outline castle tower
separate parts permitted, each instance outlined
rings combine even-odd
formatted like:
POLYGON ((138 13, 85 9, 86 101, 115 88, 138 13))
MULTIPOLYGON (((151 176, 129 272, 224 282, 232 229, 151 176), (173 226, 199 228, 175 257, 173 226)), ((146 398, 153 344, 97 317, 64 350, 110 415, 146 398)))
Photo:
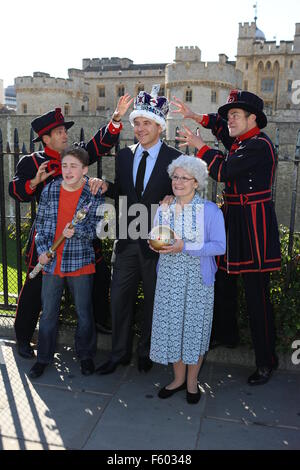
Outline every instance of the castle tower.
POLYGON ((296 23, 295 26, 294 44, 294 52, 299 54, 300 52, 300 23, 296 23))
POLYGON ((271 115, 279 109, 295 109, 297 106, 293 103, 292 96, 293 90, 292 85, 295 78, 300 71, 300 23, 296 23, 294 41, 280 41, 279 46, 275 40, 267 41, 263 32, 259 29, 255 21, 250 24, 249 23, 239 24, 239 32, 236 68, 243 73, 243 89, 256 93, 264 99, 266 112, 267 114, 271 115))

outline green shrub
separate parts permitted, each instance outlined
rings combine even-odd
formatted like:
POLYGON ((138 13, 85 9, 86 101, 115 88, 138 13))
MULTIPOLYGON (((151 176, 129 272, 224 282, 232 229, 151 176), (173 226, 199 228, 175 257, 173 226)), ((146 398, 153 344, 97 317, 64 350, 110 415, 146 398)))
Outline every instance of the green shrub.
MULTIPOLYGON (((296 233, 294 237, 293 256, 293 260, 289 260, 288 251, 289 231, 287 227, 280 226, 280 230, 282 261, 282 267, 281 271, 271 273, 270 288, 271 300, 273 304, 277 334, 277 348, 278 352, 291 352, 291 344, 296 339, 300 339, 300 259, 297 263, 297 256, 300 255, 300 234, 296 233), (289 261, 291 266, 290 277, 290 284, 286 286, 287 271, 289 261)), ((239 316, 238 320, 239 324, 241 344, 245 345, 252 346, 245 300, 244 291, 241 280, 239 278, 239 316)), ((62 312, 61 317, 66 322, 73 324, 75 320, 74 307, 71 302, 67 291, 62 301, 62 312)), ((136 311, 135 330, 139 333, 141 321, 141 313, 144 297, 141 283, 138 289, 136 300, 136 311)), ((113 240, 107 239, 102 240, 102 249, 104 258, 109 267, 111 266, 111 258, 113 246, 113 240)), ((28 236, 30 227, 29 220, 22 223, 22 246, 24 246, 28 236)), ((8 230, 10 238, 15 239, 15 229, 13 225, 10 225, 8 230)))
MULTIPOLYGON (((278 352, 291 352, 291 344, 296 339, 300 339, 300 262, 297 262, 297 256, 300 252, 300 233, 294 235, 293 257, 292 261, 288 255, 289 229, 281 225, 280 228, 281 252, 282 256, 282 266, 281 271, 272 272, 270 282, 270 295, 273 306, 277 336, 277 348, 278 352), (290 281, 288 287, 286 284, 288 265, 291 261, 290 281)), ((239 280, 239 297, 240 307, 239 324, 241 344, 252 346, 244 293, 241 280, 239 280)))

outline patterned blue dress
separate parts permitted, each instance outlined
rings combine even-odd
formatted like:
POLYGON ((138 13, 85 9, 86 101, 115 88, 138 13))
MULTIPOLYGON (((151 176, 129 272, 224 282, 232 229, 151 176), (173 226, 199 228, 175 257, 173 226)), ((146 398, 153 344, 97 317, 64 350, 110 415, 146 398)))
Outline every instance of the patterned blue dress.
MULTIPOLYGON (((212 324, 214 295, 214 286, 203 285, 200 267, 200 257, 187 254, 182 253, 160 255, 154 306, 151 343, 150 358, 154 361, 162 364, 175 363, 181 360, 186 364, 197 364, 200 355, 204 355, 209 348, 210 337, 212 324)), ((181 239, 191 242, 195 231, 195 211, 193 210, 188 218, 184 213, 170 217, 170 226, 177 234, 181 233, 181 239)), ((194 208, 198 204, 205 204, 197 193, 190 204, 194 208)), ((175 207, 176 199, 173 204, 175 207)))

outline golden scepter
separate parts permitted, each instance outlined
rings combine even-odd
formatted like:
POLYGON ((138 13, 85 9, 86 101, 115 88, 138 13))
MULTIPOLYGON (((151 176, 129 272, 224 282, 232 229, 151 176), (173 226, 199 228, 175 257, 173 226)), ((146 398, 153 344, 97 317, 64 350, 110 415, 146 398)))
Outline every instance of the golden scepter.
MULTIPOLYGON (((68 228, 71 229, 75 227, 77 223, 81 222, 86 216, 89 211, 89 210, 92 203, 91 201, 90 203, 77 211, 73 220, 69 225, 68 228)), ((49 259, 54 258, 55 254, 55 252, 60 245, 62 244, 66 237, 62 234, 53 244, 46 254, 49 259)), ((31 279, 35 278, 38 273, 43 269, 44 265, 39 262, 38 263, 34 268, 29 274, 29 278, 31 279)))

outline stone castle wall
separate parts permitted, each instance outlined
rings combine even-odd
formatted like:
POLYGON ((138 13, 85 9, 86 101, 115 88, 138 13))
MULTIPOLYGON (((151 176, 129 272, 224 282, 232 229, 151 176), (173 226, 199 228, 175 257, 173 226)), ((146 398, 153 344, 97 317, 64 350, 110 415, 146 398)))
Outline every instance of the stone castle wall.
MULTIPOLYGON (((277 116, 272 120, 270 120, 266 131, 275 142, 276 127, 279 128, 280 143, 279 152, 280 158, 285 158, 287 161, 279 162, 277 174, 276 209, 279 223, 289 226, 290 220, 290 213, 294 173, 294 164, 286 159, 294 157, 297 135, 297 133, 300 128, 300 123, 295 120, 293 121, 287 116, 284 121, 277 116)), ((24 143, 29 151, 30 127, 30 123, 34 116, 0 116, 0 128, 2 132, 4 144, 4 151, 6 147, 8 141, 13 152, 14 128, 18 129, 20 141, 20 149, 24 143)), ((91 138, 100 126, 107 122, 105 117, 93 116, 70 116, 70 119, 75 121, 75 125, 69 130, 69 142, 79 141, 81 126, 84 130, 86 141, 91 138)), ((102 173, 109 180, 114 180, 114 157, 103 157, 102 162, 102 173)), ((121 147, 133 144, 133 131, 129 121, 124 121, 124 129, 121 135, 121 147)), ((13 157, 5 156, 5 179, 6 183, 13 178, 14 171, 14 164, 13 157)), ((13 217, 14 213, 14 201, 8 196, 7 185, 5 189, 6 199, 6 215, 13 217)), ((296 223, 296 230, 300 232, 300 177, 298 183, 296 223)), ((201 129, 201 133, 208 144, 214 146, 214 140, 209 130, 201 129)), ((88 172, 92 176, 96 176, 96 165, 92 165, 88 172)), ((29 204, 22 204, 22 215, 24 216, 29 208, 29 204)), ((171 145, 174 145, 174 134, 171 139, 171 145)), ((37 144, 34 150, 38 150, 37 144)), ((194 148, 189 151, 193 152, 194 148)))
MULTIPOLYGON (((242 84, 242 73, 236 70, 234 65, 223 61, 223 55, 220 56, 219 62, 189 62, 190 54, 194 54, 195 48, 186 48, 182 49, 176 48, 176 59, 180 56, 180 61, 167 65, 166 70, 166 82, 167 96, 170 101, 174 95, 175 96, 185 102, 186 91, 192 90, 192 99, 191 103, 187 103, 193 111, 200 113, 207 113, 216 112, 220 105, 225 103, 230 90, 234 88, 241 88, 242 84), (215 92, 216 96, 215 101, 212 101, 212 92, 215 92)), ((175 134, 176 128, 181 126, 182 120, 180 116, 170 114, 167 123, 167 138, 172 139, 175 134)), ((188 125, 194 128, 193 124, 189 121, 188 125)), ((204 131, 204 135, 208 138, 209 134, 204 131)), ((200 49, 199 52, 197 57, 200 57, 200 49)))
MULTIPOLYGON (((229 90, 233 88, 243 88, 256 93, 264 99, 269 122, 267 131, 274 142, 276 126, 280 129, 280 157, 289 157, 294 156, 297 133, 300 126, 300 103, 294 101, 290 83, 300 78, 300 23, 296 23, 294 41, 281 41, 278 46, 275 41, 266 41, 263 32, 253 23, 239 23, 239 31, 236 62, 229 62, 226 54, 219 54, 219 62, 201 62, 201 50, 196 46, 176 47, 174 63, 168 64, 135 64, 129 58, 119 58, 83 59, 82 69, 68 69, 69 79, 56 78, 41 72, 35 72, 32 77, 17 77, 16 86, 18 107, 17 113, 22 115, 0 116, 0 127, 3 133, 3 139, 12 145, 14 128, 18 128, 21 148, 24 141, 29 150, 30 121, 36 116, 56 107, 60 107, 69 120, 75 120, 75 125, 69 130, 70 142, 78 141, 80 136, 80 127, 84 128, 86 141, 90 138, 102 124, 108 121, 116 105, 121 88, 134 97, 140 87, 150 93, 153 83, 160 83, 170 101, 174 95, 185 101, 187 91, 192 91, 192 101, 187 104, 198 113, 216 112, 219 106, 226 101, 229 90), (274 80, 274 90, 262 90, 262 81, 274 80), (22 113, 26 103, 26 114, 22 113), (104 96, 99 92, 104 88, 104 96)), ((294 166, 290 161, 279 162, 276 207, 280 222, 288 226, 294 166)), ((176 129, 182 126, 182 118, 168 113, 166 139, 173 141, 176 129)), ((103 158, 103 173, 109 179, 113 179, 114 167, 113 160, 103 158)), ((129 122, 125 120, 121 139, 128 139, 128 143, 133 141, 133 133, 129 122)), ((210 131, 201 128, 202 137, 210 144, 214 144, 210 131)), ((13 161, 7 159, 6 164, 7 179, 11 178, 13 171, 13 161)), ((300 231, 300 192, 299 188, 297 205, 298 209, 296 225, 300 231)), ((185 123, 194 131, 196 127, 190 120, 185 123)), ((10 206, 12 211, 11 200, 7 202, 10 206)))
POLYGON ((4 88, 3 81, 4 80, 0 79, 0 109, 5 102, 4 97, 4 88))

